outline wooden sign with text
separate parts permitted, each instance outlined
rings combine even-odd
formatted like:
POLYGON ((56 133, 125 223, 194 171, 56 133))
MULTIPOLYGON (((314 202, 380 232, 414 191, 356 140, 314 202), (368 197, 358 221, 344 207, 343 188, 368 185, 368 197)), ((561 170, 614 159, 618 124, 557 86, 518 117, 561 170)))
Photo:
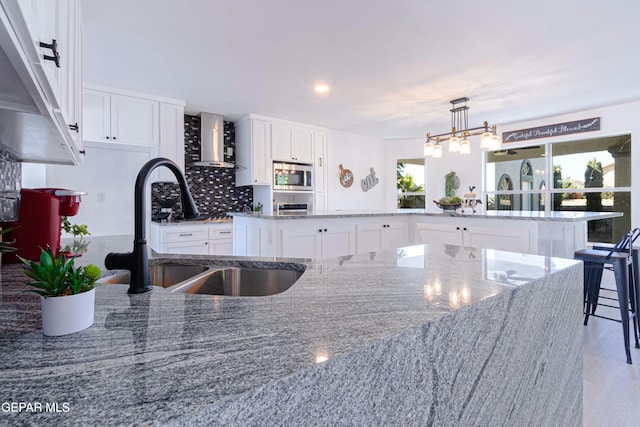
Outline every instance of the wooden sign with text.
POLYGON ((520 130, 503 132, 502 137, 502 142, 506 143, 524 141, 535 139, 560 136, 565 135, 600 130, 600 117, 555 124, 520 130))

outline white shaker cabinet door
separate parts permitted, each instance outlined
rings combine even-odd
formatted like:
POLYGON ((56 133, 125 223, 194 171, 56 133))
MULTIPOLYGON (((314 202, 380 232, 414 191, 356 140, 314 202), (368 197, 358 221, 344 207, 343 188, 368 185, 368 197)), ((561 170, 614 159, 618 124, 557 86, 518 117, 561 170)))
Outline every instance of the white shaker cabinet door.
POLYGON ((321 248, 321 258, 330 258, 351 255, 355 254, 355 228, 351 225, 332 225, 322 229, 321 248))
POLYGON ((111 132, 110 125, 110 94, 106 92, 89 89, 85 89, 83 93, 83 125, 82 132, 84 140, 98 142, 106 142, 110 141, 110 136, 111 132))
POLYGON ((408 223, 386 223, 383 229, 381 245, 381 250, 390 250, 409 245, 408 227, 408 223))
POLYGON ((456 225, 446 224, 416 223, 416 244, 443 244, 462 245, 462 228, 456 225))
POLYGON ((111 140, 115 142, 144 145, 159 145, 159 103, 156 101, 121 95, 111 94, 111 140))
POLYGON ((291 149, 291 158, 293 162, 301 163, 312 164, 314 155, 314 132, 312 129, 294 128, 293 133, 293 137, 291 149))
POLYGON ((321 249, 321 243, 322 235, 319 228, 305 228, 303 229, 286 229, 282 230, 282 257, 307 258, 315 258, 320 257, 321 249))

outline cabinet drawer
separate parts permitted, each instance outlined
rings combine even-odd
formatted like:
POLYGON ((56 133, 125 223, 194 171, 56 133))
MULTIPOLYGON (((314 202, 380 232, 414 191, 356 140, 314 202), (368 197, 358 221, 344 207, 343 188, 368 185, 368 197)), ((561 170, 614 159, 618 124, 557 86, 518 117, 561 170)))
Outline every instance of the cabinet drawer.
POLYGON ((209 251, 208 245, 207 241, 194 242, 176 242, 165 244, 164 243, 160 251, 161 253, 170 254, 187 254, 208 255, 209 251))
POLYGON ((163 244, 169 242, 178 242, 200 240, 204 241, 208 240, 208 230, 204 227, 199 228, 177 229, 162 230, 162 235, 161 239, 163 244))
POLYGON ((224 228, 220 229, 210 229, 209 232, 209 239, 213 240, 224 239, 231 239, 233 236, 233 232, 232 228, 224 228))

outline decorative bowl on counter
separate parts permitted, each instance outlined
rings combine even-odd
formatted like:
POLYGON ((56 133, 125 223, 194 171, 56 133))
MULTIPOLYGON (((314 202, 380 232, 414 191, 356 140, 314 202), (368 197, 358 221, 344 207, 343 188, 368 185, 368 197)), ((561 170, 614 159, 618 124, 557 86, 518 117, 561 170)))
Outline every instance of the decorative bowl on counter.
POLYGON ((458 208, 461 208, 462 202, 453 202, 455 203, 432 200, 439 208, 443 209, 444 212, 451 211, 455 212, 458 208))

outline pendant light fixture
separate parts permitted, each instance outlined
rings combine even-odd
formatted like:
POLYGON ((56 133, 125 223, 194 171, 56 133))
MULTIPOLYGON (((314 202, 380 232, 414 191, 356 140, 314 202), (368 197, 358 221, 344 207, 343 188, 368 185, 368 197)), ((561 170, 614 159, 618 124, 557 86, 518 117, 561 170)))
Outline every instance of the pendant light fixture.
POLYGON ((466 103, 470 98, 464 97, 449 101, 452 105, 451 111, 451 132, 434 135, 427 133, 427 139, 424 145, 424 157, 442 158, 442 152, 441 141, 448 141, 448 151, 463 154, 469 154, 471 151, 469 136, 481 135, 480 144, 480 148, 491 150, 497 150, 500 146, 500 142, 497 133, 497 126, 491 126, 485 121, 482 126, 471 128, 468 127, 468 113, 469 107, 466 103))

